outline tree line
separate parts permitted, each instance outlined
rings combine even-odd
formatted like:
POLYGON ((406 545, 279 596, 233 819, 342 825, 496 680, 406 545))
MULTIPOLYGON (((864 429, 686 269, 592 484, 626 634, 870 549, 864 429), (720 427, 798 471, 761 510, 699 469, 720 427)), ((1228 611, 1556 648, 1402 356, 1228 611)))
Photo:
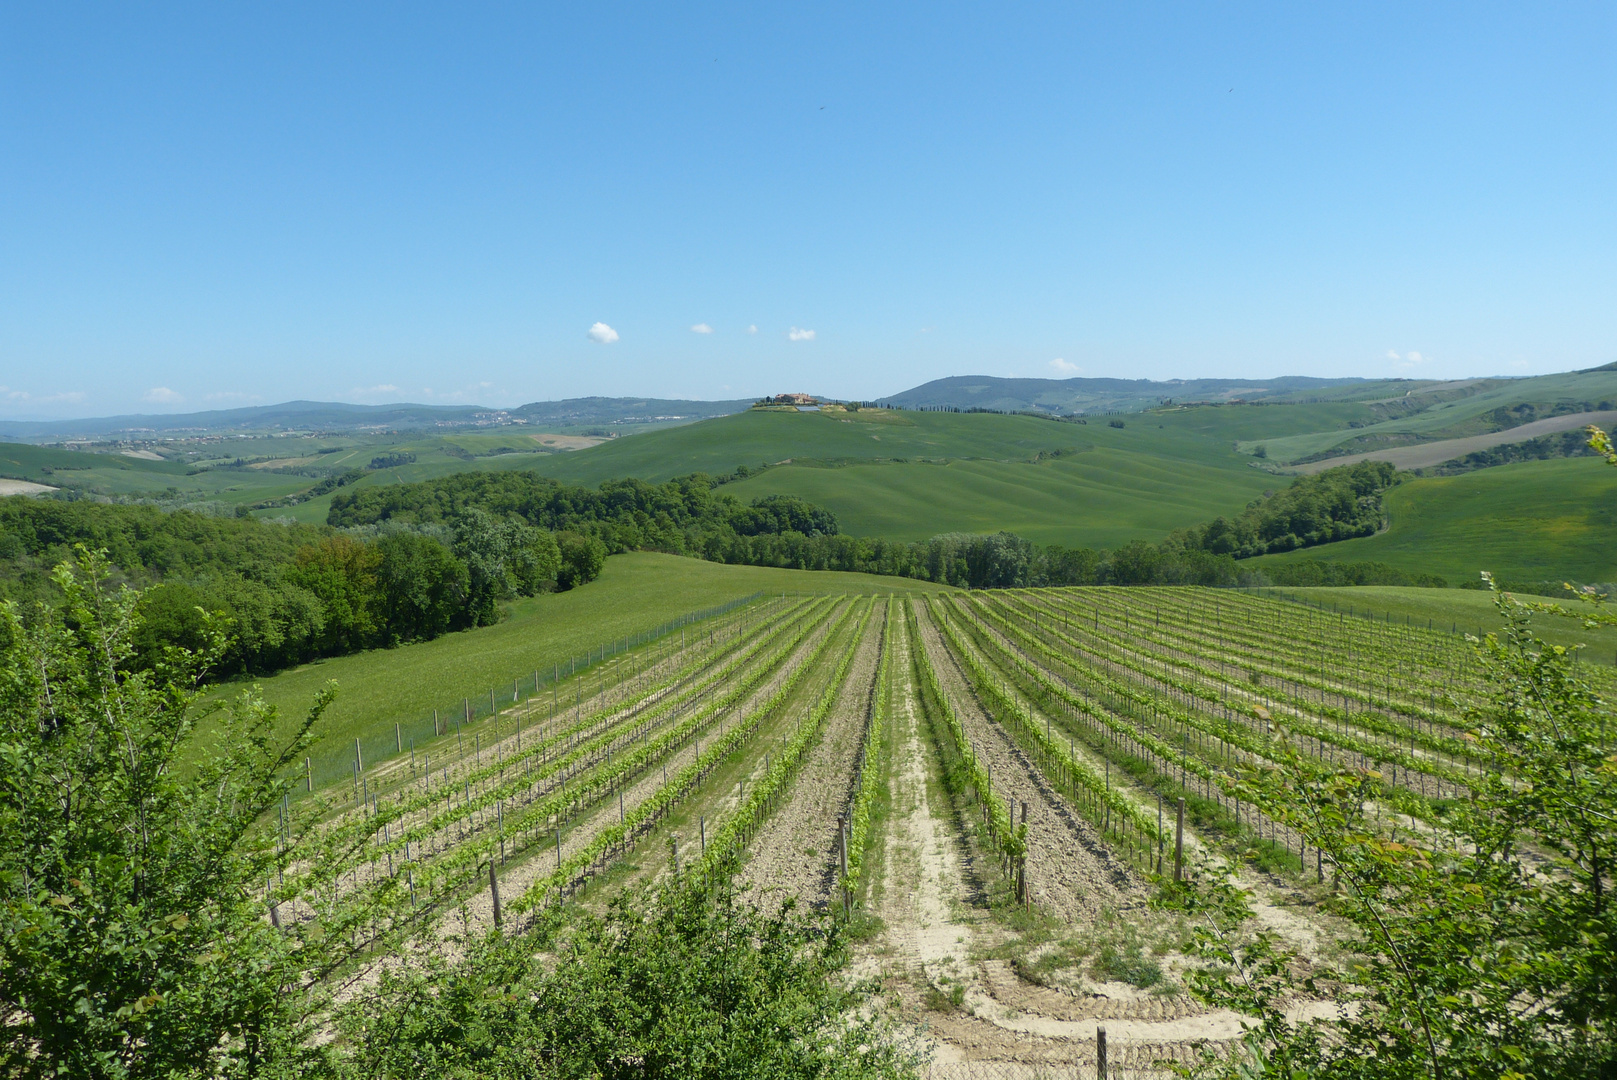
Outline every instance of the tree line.
POLYGON ((1007 531, 986 535, 951 533, 913 542, 843 535, 833 512, 797 497, 771 494, 744 504, 703 473, 655 484, 633 479, 610 480, 593 489, 522 472, 464 473, 414 483, 352 488, 335 492, 325 527, 128 506, 30 499, 0 499, 0 596, 49 600, 57 594, 47 571, 80 543, 108 554, 117 582, 162 586, 147 593, 136 656, 151 666, 171 643, 196 649, 219 619, 230 627, 231 644, 218 660, 217 675, 264 674, 316 658, 423 640, 497 621, 502 600, 579 586, 597 576, 608 553, 651 549, 732 564, 874 573, 973 588, 1090 585, 1445 585, 1440 577, 1413 575, 1382 564, 1304 561, 1259 569, 1239 561, 1248 555, 1372 531, 1381 519, 1380 496, 1397 478, 1390 465, 1366 462, 1303 478, 1233 516, 1174 533, 1159 544, 1138 540, 1114 550, 1040 546, 1007 531))
POLYGON ((1298 478, 1290 487, 1256 501, 1236 516, 1174 533, 1158 545, 1141 540, 1112 551, 1037 545, 1008 531, 985 535, 952 533, 912 542, 845 535, 830 511, 794 496, 770 495, 746 504, 720 489, 724 481, 698 473, 657 484, 634 479, 609 480, 596 489, 564 484, 532 473, 464 473, 414 483, 354 489, 334 496, 328 522, 343 527, 436 523, 474 506, 545 528, 571 530, 598 537, 612 554, 645 548, 726 563, 901 576, 971 588, 1114 584, 1281 585, 1445 585, 1440 577, 1407 573, 1379 563, 1340 564, 1312 561, 1260 570, 1239 565, 1239 559, 1373 533, 1382 521, 1381 494, 1399 481, 1395 468, 1385 463, 1368 462, 1298 478))
POLYGON ((1298 477, 1286 488, 1249 503, 1245 509, 1231 517, 1222 516, 1200 526, 1174 533, 1172 539, 1184 548, 1240 558, 1287 551, 1374 534, 1380 527, 1384 516, 1382 495, 1404 479, 1392 463, 1366 461, 1322 471, 1315 475, 1298 477))
POLYGON ((399 523, 344 532, 327 527, 217 517, 186 511, 35 499, 0 499, 0 597, 55 606, 61 594, 49 571, 80 545, 106 553, 115 583, 151 587, 142 596, 140 629, 131 639, 135 665, 150 670, 172 645, 199 651, 214 632, 228 631, 229 644, 215 657, 214 675, 263 674, 317 658, 421 640, 498 621, 500 601, 584 584, 599 575, 607 550, 597 537, 539 528, 468 505, 440 524, 399 523))

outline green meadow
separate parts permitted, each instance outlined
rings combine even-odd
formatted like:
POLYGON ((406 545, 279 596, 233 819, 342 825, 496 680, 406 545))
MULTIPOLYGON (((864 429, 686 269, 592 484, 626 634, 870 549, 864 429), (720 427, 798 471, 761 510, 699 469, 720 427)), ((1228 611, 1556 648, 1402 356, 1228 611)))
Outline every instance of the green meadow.
MULTIPOLYGON (((847 534, 916 540, 951 531, 984 532, 1008 529, 1037 542, 1111 547, 1136 539, 1160 539, 1167 531, 1240 508, 1279 482, 1232 449, 1235 437, 1287 415, 1281 409, 1252 407, 1196 408, 1122 417, 1119 429, 1101 417, 1082 424, 1015 415, 861 410, 855 413, 755 411, 622 439, 590 449, 551 457, 534 468, 545 475, 585 484, 620 475, 656 481, 697 470, 723 475, 742 465, 762 470, 723 489, 746 500, 777 493, 798 495, 830 508, 847 534)), ((1318 414, 1295 422, 1318 423, 1318 414)))
POLYGON ((1186 461, 1114 447, 1096 447, 1084 452, 1036 463, 971 460, 938 463, 868 464, 842 467, 784 466, 725 489, 747 499, 770 493, 794 494, 834 510, 843 533, 918 541, 940 533, 1011 531, 1038 543, 1113 548, 1137 539, 1159 540, 1171 530, 1236 510, 1273 484, 1273 477, 1225 464, 1186 461))
POLYGON ((1586 582, 1617 581, 1617 532, 1617 471, 1590 457, 1527 462, 1479 470, 1457 476, 1416 478, 1391 490, 1385 499, 1390 527, 1378 535, 1252 560, 1258 566, 1301 559, 1384 562, 1402 569, 1440 574, 1454 586, 1487 570, 1505 579, 1523 581, 1567 577, 1586 582))

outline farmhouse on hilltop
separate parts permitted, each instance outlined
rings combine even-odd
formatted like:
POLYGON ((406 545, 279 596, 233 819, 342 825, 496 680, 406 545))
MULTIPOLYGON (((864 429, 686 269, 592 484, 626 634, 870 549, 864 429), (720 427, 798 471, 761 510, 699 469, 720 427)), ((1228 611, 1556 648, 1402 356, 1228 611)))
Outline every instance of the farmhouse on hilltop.
POLYGON ((817 398, 805 393, 784 393, 771 397, 767 397, 759 404, 774 405, 780 405, 803 406, 820 404, 817 398))

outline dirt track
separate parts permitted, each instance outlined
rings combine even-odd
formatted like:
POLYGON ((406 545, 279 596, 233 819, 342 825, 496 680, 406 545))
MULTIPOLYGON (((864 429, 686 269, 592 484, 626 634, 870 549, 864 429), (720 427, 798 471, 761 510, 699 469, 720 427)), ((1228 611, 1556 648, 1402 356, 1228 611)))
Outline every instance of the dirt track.
POLYGON ((766 902, 795 898, 801 904, 823 908, 834 889, 837 866, 837 816, 846 812, 851 798, 854 773, 868 717, 882 634, 882 602, 878 602, 867 623, 846 681, 823 725, 821 737, 811 750, 792 786, 789 801, 773 814, 749 846, 749 859, 740 877, 756 887, 766 902))
POLYGON ((1034 903, 1072 923, 1092 919, 1105 909, 1115 910, 1142 905, 1145 895, 1141 884, 1125 864, 1112 858, 1110 850, 1089 824, 1080 818, 998 723, 989 720, 965 676, 924 607, 917 604, 921 639, 916 647, 924 647, 981 760, 990 768, 995 791, 1010 805, 1028 804, 1028 881, 1034 903))
POLYGON ((1339 466, 1355 464, 1367 460, 1386 461, 1401 469, 1413 469, 1434 466, 1467 454, 1501 445, 1523 442, 1542 436, 1594 425, 1607 429, 1617 422, 1617 411, 1594 411, 1546 418, 1508 429, 1469 437, 1432 441, 1328 458, 1304 464, 1287 466, 1290 471, 1311 474, 1339 466))

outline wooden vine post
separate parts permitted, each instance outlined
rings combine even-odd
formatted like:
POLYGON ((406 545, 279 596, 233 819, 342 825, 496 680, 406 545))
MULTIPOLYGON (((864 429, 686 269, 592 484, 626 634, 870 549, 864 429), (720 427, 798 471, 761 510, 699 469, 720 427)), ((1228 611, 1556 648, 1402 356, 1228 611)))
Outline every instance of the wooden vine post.
MULTIPOLYGON (((1026 909, 1030 910, 1030 898, 1026 879, 1027 857, 1025 843, 1017 869, 1016 887, 1018 900, 1023 904, 1026 909)), ((1023 829, 1023 836, 1025 841, 1029 812, 1029 804, 1025 801, 1021 802, 1021 822, 1023 829)))
POLYGON ((490 859, 488 866, 489 885, 491 894, 493 919, 494 926, 499 929, 502 923, 502 911, 495 865, 494 860, 490 859))
POLYGON ((1185 800, 1182 795, 1177 801, 1174 862, 1174 882, 1179 882, 1183 880, 1183 835, 1185 804, 1185 800))
POLYGON ((839 859, 842 881, 842 896, 844 917, 849 916, 851 908, 851 896, 847 885, 848 863, 848 838, 847 821, 845 817, 838 815, 839 859))

